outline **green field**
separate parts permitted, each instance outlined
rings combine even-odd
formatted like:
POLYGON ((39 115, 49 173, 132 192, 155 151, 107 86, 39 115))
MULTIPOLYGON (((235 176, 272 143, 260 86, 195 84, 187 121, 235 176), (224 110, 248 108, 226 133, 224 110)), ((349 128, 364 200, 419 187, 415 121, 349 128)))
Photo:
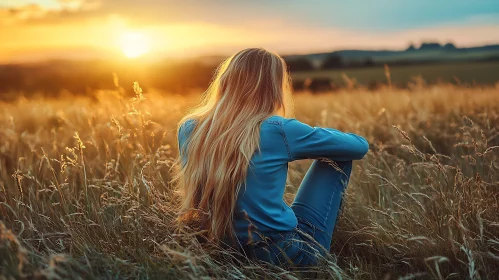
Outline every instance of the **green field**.
MULTIPOLYGON (((474 62, 470 63, 460 62, 454 63, 433 64, 421 65, 395 66, 390 68, 391 78, 393 84, 404 86, 412 82, 418 82, 422 79, 428 83, 445 82, 443 83, 451 82, 455 83, 459 81, 464 84, 493 84, 499 81, 499 62, 474 62)), ((303 80, 308 78, 321 77, 330 77, 336 84, 345 85, 343 74, 354 79, 360 84, 366 85, 375 82, 386 82, 385 69, 381 66, 377 67, 339 70, 318 71, 310 72, 299 72, 292 75, 294 80, 303 80)))

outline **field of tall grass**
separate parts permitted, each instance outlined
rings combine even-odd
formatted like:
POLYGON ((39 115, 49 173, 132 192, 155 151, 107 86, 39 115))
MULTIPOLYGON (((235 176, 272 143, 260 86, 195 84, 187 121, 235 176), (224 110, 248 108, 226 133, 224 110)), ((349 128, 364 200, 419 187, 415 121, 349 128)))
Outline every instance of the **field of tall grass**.
MULTIPOLYGON (((201 244, 191 229, 177 227, 174 221, 178 199, 170 180, 177 153, 176 125, 184 111, 198 101, 198 95, 186 96, 162 95, 135 88, 137 96, 132 99, 123 97, 121 89, 98 92, 98 101, 81 98, 66 98, 59 100, 21 100, 0 105, 0 279, 205 279, 218 278, 241 279, 251 278, 284 279, 318 278, 333 279, 499 279, 499 87, 461 87, 449 85, 426 86, 422 84, 406 90, 384 88, 376 92, 357 89, 322 95, 295 94, 295 110, 297 118, 312 125, 327 126, 364 135, 370 143, 370 151, 364 160, 356 162, 341 214, 333 236, 331 256, 324 259, 318 267, 286 270, 245 260, 230 252, 201 244)), ((290 203, 311 161, 291 163, 285 199, 290 203)))

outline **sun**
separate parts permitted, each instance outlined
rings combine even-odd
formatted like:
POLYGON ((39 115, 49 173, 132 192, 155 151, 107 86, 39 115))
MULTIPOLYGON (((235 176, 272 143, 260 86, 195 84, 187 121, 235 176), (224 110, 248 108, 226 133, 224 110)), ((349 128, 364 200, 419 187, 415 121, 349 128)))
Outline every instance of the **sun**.
POLYGON ((136 58, 148 53, 151 47, 149 38, 142 33, 138 32, 124 32, 120 37, 120 46, 123 53, 126 57, 131 58, 136 58))

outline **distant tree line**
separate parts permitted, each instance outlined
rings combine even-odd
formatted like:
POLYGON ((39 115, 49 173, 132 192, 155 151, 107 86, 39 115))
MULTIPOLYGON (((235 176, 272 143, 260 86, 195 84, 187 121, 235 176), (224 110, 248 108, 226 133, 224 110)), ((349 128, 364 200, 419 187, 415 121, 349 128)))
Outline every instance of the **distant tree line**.
POLYGON ((292 72, 302 72, 318 70, 326 70, 348 68, 371 67, 377 65, 371 57, 360 58, 355 60, 346 61, 340 54, 332 53, 327 56, 320 64, 318 67, 314 66, 311 60, 305 57, 301 57, 285 59, 289 69, 292 72))
POLYGON ((449 51, 456 50, 457 50, 456 46, 452 43, 447 43, 444 45, 441 44, 437 42, 423 42, 420 46, 419 48, 416 48, 414 44, 410 44, 410 46, 405 50, 408 51, 427 50, 436 50, 440 49, 449 51))

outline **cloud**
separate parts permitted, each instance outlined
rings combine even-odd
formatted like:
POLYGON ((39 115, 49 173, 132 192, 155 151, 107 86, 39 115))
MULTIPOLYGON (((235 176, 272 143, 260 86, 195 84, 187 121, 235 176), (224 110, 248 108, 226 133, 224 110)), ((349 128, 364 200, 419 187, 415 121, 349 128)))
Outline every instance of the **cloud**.
POLYGON ((72 11, 81 11, 94 10, 100 7, 102 4, 101 0, 57 0, 60 4, 62 9, 72 11))
POLYGON ((41 18, 45 16, 49 11, 36 4, 31 4, 26 6, 11 8, 4 8, 0 9, 0 18, 2 23, 7 24, 11 24, 15 23, 29 19, 37 18, 41 18))
POLYGON ((84 12, 86 12, 98 9, 102 4, 101 0, 57 0, 49 5, 38 3, 33 3, 11 6, 0 6, 0 25, 12 25, 30 23, 34 22, 35 23, 42 21, 51 21, 58 18, 62 18, 84 12))
POLYGON ((235 1, 223 0, 204 1, 200 0, 184 0, 180 1, 172 0, 56 0, 39 0, 30 5, 34 1, 26 0, 16 0, 24 3, 24 5, 18 5, 5 8, 0 3, 0 13, 4 22, 28 24, 58 24, 83 20, 90 18, 101 18, 114 14, 122 17, 135 26, 185 22, 204 22, 214 24, 243 24, 248 21, 285 18, 288 11, 279 12, 274 3, 268 4, 258 1, 239 0, 235 1), (36 8, 38 12, 26 13, 22 18, 18 16, 22 11, 36 8))

